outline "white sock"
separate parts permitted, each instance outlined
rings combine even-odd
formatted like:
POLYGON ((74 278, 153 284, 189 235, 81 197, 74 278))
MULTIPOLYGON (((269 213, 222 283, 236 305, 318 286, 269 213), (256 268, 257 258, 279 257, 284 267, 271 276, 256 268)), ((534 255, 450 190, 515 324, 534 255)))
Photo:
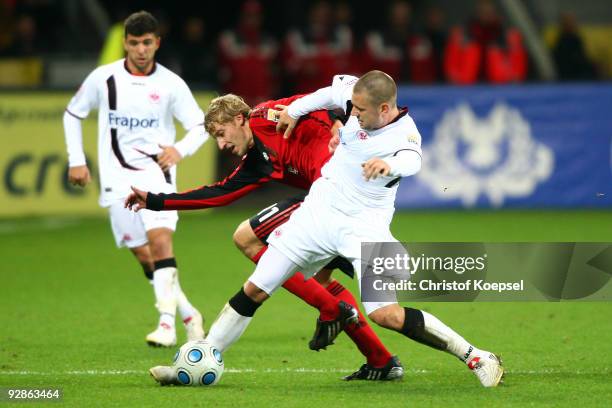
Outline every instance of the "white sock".
POLYGON ((153 276, 153 284, 156 301, 156 306, 160 314, 160 319, 159 324, 165 324, 173 328, 174 328, 177 301, 174 288, 176 279, 177 269, 173 267, 168 267, 155 270, 153 276))
POLYGON ((471 357, 478 354, 479 350, 470 344, 462 337, 434 316, 424 311, 421 311, 424 318, 424 328, 426 332, 441 340, 447 345, 447 352, 454 355, 464 362, 468 362, 471 357))
POLYGON ((184 321, 194 316, 197 311, 194 307, 189 301, 184 293, 181 288, 178 277, 178 270, 177 272, 177 276, 174 287, 174 291, 177 302, 177 307, 182 320, 184 321))
POLYGON ((214 322, 206 339, 208 341, 222 352, 223 352, 239 339, 249 324, 253 317, 246 317, 239 314, 227 303, 220 313, 215 322, 214 322))

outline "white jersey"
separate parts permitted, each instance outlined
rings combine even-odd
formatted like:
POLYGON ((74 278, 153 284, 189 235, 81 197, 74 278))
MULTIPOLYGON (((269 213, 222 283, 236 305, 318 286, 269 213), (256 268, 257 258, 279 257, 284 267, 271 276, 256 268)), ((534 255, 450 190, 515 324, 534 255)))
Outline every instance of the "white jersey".
MULTIPOLYGON (((394 121, 379 129, 373 130, 363 130, 359 124, 357 117, 351 116, 340 130, 340 143, 331 159, 321 169, 322 178, 332 183, 339 194, 334 195, 332 206, 351 214, 365 208, 378 208, 393 211, 395 198, 400 179, 403 174, 392 171, 389 176, 380 177, 366 181, 363 176, 362 163, 372 158, 377 157, 387 161, 402 152, 412 151, 418 153, 420 168, 421 144, 421 136, 414 122, 405 109, 400 109, 400 114, 394 121)), ((326 88, 322 101, 327 97, 328 103, 323 102, 325 108, 341 108, 350 115, 352 91, 357 78, 349 75, 339 75, 334 77, 331 88, 326 88)), ((289 114, 298 116, 313 107, 300 106, 300 98, 290 106, 289 114)), ((312 101, 316 100, 317 95, 313 94, 312 101)))
MULTIPOLYGON (((209 136, 204 129, 204 115, 184 81, 165 67, 156 63, 152 72, 145 76, 132 75, 127 69, 126 63, 123 59, 113 63, 99 67, 88 76, 67 107, 67 113, 79 119, 86 118, 92 109, 98 109, 98 160, 101 188, 100 205, 106 206, 129 195, 131 184, 160 192, 159 180, 167 185, 164 192, 176 191, 176 165, 165 175, 157 164, 155 155, 161 151, 160 145, 165 146, 174 145, 183 157, 194 153, 209 136), (172 117, 177 118, 189 134, 175 145, 175 129, 172 117)), ((79 153, 80 143, 71 143, 67 135, 70 166, 85 164, 79 153)))

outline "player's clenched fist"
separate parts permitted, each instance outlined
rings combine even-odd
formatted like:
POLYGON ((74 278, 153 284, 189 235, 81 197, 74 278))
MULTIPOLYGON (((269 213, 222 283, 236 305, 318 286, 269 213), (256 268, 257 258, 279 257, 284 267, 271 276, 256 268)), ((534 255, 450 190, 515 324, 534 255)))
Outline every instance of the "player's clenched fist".
POLYGON ((72 185, 76 185, 84 187, 91 181, 90 173, 87 165, 80 166, 70 167, 68 173, 68 180, 72 185))
POLYGON ((383 160, 376 157, 369 160, 362 164, 363 170, 363 175, 366 181, 373 180, 380 176, 387 176, 390 171, 390 167, 388 163, 383 160))
POLYGON ((124 204, 125 208, 127 208, 136 212, 146 207, 146 201, 148 192, 140 190, 132 186, 131 187, 133 192, 127 197, 124 204))

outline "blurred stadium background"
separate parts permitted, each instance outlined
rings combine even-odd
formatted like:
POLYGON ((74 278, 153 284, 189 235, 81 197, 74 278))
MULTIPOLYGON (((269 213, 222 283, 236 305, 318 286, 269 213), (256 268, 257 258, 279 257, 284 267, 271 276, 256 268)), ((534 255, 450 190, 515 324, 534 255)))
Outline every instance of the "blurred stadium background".
MULTIPOLYGON (((427 163, 418 177, 402 182, 397 208, 589 208, 610 206, 610 116, 607 109, 612 101, 612 10, 606 0, 569 1, 486 0, 457 2, 445 0, 379 1, 374 8, 369 2, 327 1, 230 1, 190 5, 188 14, 182 5, 165 1, 130 1, 120 4, 102 0, 1 0, 0 5, 0 126, 3 148, 0 154, 3 177, 0 216, 69 213, 103 213, 95 204, 97 191, 74 189, 64 181, 65 161, 61 116, 67 101, 93 67, 123 57, 121 21, 130 13, 145 7, 162 21, 162 45, 157 59, 182 76, 196 93, 203 110, 212 96, 230 91, 245 97, 251 103, 325 86, 335 72, 358 74, 377 67, 389 73, 400 82, 400 103, 408 106, 423 135, 427 163)), ((196 157, 181 164, 179 182, 182 190, 226 175, 236 160, 218 155, 210 142, 196 157)), ((92 114, 86 124, 85 143, 91 165, 95 168, 95 119, 92 114)), ((277 188, 267 188, 239 205, 254 205, 270 201, 277 188)))
MULTIPOLYGON (((191 406, 202 397, 193 390, 158 390, 146 376, 147 367, 170 361, 171 351, 144 348, 143 337, 156 318, 150 289, 129 252, 115 249, 105 212, 97 204, 97 183, 80 190, 66 183, 66 158, 61 117, 69 100, 87 74, 99 64, 122 58, 122 19, 135 10, 148 9, 164 23, 158 60, 185 78, 205 111, 210 98, 229 91, 242 95, 251 103, 327 85, 335 72, 359 74, 375 67, 387 71, 399 81, 399 104, 408 106, 423 136, 424 166, 419 175, 401 181, 392 232, 401 240, 426 242, 447 241, 610 241, 612 193, 611 149, 612 135, 612 9, 608 0, 478 0, 344 1, 232 1, 187 3, 174 1, 44 0, 0 0, 0 171, 0 250, 6 262, 0 268, 0 386, 64 386, 66 405, 176 406, 178 399, 191 406)), ((418 346, 409 345, 397 334, 376 330, 408 366, 406 385, 360 384, 358 395, 353 384, 341 384, 336 378, 363 363, 348 341, 341 339, 331 353, 303 353, 315 313, 283 292, 261 312, 244 339, 227 352, 228 375, 207 397, 219 405, 254 402, 315 406, 323 403, 362 406, 364 399, 380 406, 394 406, 407 395, 419 406, 477 405, 600 405, 610 390, 610 303, 478 303, 421 305, 507 358, 510 384, 492 394, 476 387, 475 379, 457 369, 456 361, 418 346)), ((175 242, 184 288, 208 319, 206 327, 253 267, 230 243, 236 224, 291 191, 269 185, 228 208, 181 216, 175 242)), ((236 162, 208 142, 196 155, 179 164, 179 189, 191 188, 224 177, 236 162)), ((84 140, 90 166, 96 168, 96 114, 91 114, 84 124, 84 140)), ((342 276, 345 285, 357 291, 356 285, 342 276)))

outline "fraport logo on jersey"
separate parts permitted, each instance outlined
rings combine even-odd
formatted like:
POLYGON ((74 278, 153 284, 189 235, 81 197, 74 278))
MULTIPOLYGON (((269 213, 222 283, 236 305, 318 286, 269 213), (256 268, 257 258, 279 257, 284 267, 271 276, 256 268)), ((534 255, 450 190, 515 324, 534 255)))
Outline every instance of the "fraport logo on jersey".
POLYGON ((116 115, 116 113, 110 110, 109 115, 109 125, 116 128, 119 127, 129 128, 129 130, 140 128, 155 128, 159 127, 159 119, 149 118, 141 118, 121 116, 116 115))
POLYGON ((445 112, 442 119, 435 127, 432 143, 425 147, 423 166, 417 177, 430 187, 436 197, 443 200, 460 199, 465 207, 475 206, 479 197, 484 195, 494 207, 502 206, 506 198, 514 198, 527 197, 534 192, 538 184, 543 183, 551 177, 554 167, 554 154, 551 148, 533 138, 530 125, 519 110, 498 102, 485 118, 479 119, 468 104, 461 104, 445 112))

